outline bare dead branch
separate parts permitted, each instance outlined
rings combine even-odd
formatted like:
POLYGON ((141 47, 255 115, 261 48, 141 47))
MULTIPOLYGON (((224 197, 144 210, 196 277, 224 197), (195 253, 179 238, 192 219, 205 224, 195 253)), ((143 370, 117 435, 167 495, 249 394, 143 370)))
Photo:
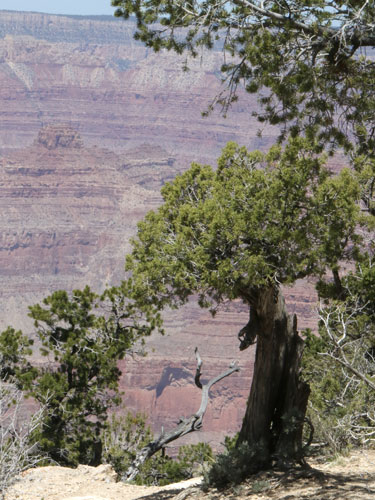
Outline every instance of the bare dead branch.
POLYGON ((0 499, 3 500, 8 489, 15 480, 16 476, 23 471, 38 464, 43 458, 38 452, 38 444, 31 441, 32 434, 39 428, 42 423, 44 412, 43 408, 40 409, 30 417, 25 417, 24 396, 14 385, 0 380, 0 499))
POLYGON ((238 372, 240 369, 236 363, 232 362, 228 369, 211 380, 206 384, 202 385, 200 381, 202 361, 196 347, 195 352, 197 363, 197 368, 195 378, 196 387, 202 388, 202 395, 201 404, 197 412, 188 418, 181 418, 177 426, 173 429, 166 433, 162 432, 157 439, 151 442, 139 451, 131 465, 121 479, 123 481, 131 481, 138 475, 140 467, 144 462, 167 444, 189 433, 199 430, 202 426, 202 421, 208 405, 209 397, 209 392, 212 386, 221 380, 235 372, 238 372))
POLYGON ((356 366, 355 359, 351 360, 346 356, 345 347, 350 344, 352 346, 353 342, 348 334, 348 330, 349 326, 356 326, 356 315, 362 313, 367 305, 361 305, 355 303, 352 311, 348 310, 344 307, 338 305, 329 309, 324 309, 321 305, 319 312, 319 317, 329 337, 333 347, 331 351, 320 353, 320 355, 329 357, 345 368, 363 382, 371 389, 375 391, 375 385, 371 378, 371 376, 356 366), (332 317, 335 317, 334 326, 332 326, 332 317))
POLYGON ((198 388, 202 389, 202 385, 200 381, 201 371, 202 361, 199 354, 198 348, 196 346, 195 351, 195 353, 197 361, 197 366, 195 378, 195 384, 198 388))

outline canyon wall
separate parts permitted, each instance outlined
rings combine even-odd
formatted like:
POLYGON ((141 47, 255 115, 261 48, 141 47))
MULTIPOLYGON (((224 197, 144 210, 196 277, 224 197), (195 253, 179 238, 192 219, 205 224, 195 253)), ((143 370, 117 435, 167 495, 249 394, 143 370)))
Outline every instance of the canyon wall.
POLYGON ((0 10, 0 100, 1 104, 0 147, 7 148, 31 144, 40 127, 55 121, 68 123, 80 132, 88 144, 118 149, 135 147, 145 143, 161 147, 185 160, 213 161, 227 141, 234 139, 251 147, 270 142, 276 131, 265 129, 262 141, 256 135, 258 125, 251 113, 256 105, 256 98, 247 96, 238 103, 225 119, 217 110, 205 119, 200 115, 222 88, 219 70, 222 60, 222 52, 209 52, 189 62, 189 71, 183 73, 182 68, 185 59, 167 51, 155 53, 133 40, 134 23, 108 17, 100 20, 29 13, 15 13, 0 10))
MULTIPOLYGON (((257 135, 258 125, 251 114, 257 103, 253 96, 242 96, 225 119, 217 111, 203 119, 201 114, 221 88, 219 69, 222 56, 220 52, 204 54, 203 64, 199 59, 190 62, 190 72, 181 72, 183 60, 174 54, 165 52, 154 54, 132 39, 133 23, 109 18, 81 18, 0 11, 0 225, 1 327, 11 324, 33 334, 26 308, 57 289, 73 289, 87 284, 98 291, 123 279, 124 256, 130 249, 129 239, 136 233, 136 224, 147 212, 161 204, 160 186, 186 168, 192 160, 213 162, 227 141, 234 140, 251 148, 264 148, 275 139, 276 131, 267 127, 261 139, 257 135)), ((254 349, 238 352, 237 331, 249 320, 246 308, 240 303, 229 304, 214 319, 192 301, 183 308, 166 314, 166 336, 152 336, 147 343, 149 353, 146 358, 127 359, 121 363, 126 405, 131 409, 147 412, 155 429, 168 428, 181 416, 189 415, 198 408, 200 395, 193 382, 195 366, 194 349, 198 345, 204 362, 203 379, 217 375, 234 359, 239 360, 241 371, 215 385, 202 432, 192 435, 191 440, 206 440, 216 446, 226 433, 236 431, 240 426, 251 382, 254 349)), ((301 315, 300 326, 314 326, 313 295, 304 282, 286 291, 290 310, 301 315)))

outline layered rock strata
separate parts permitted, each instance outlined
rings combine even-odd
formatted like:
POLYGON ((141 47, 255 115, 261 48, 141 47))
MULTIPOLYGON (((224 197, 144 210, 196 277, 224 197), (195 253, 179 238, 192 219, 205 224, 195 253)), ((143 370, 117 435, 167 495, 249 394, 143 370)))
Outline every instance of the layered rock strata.
POLYGON ((170 52, 154 53, 132 39, 135 23, 111 18, 77 18, 44 14, 0 11, 0 147, 8 149, 31 144, 40 127, 51 122, 67 122, 79 131, 88 144, 117 149, 136 147, 144 143, 162 147, 186 164, 192 160, 213 161, 228 140, 234 140, 252 147, 272 142, 277 132, 268 127, 264 132, 262 141, 257 136, 258 124, 252 114, 256 106, 256 98, 248 95, 235 105, 226 119, 217 110, 205 119, 200 115, 222 89, 219 69, 224 59, 221 51, 205 53, 203 63, 200 57, 189 61, 189 72, 182 72, 184 59, 170 52))

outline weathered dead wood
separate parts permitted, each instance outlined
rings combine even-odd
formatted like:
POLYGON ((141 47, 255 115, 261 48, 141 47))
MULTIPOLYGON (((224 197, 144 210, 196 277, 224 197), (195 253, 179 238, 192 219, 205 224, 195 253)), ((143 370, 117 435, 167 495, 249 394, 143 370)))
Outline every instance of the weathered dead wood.
POLYGON ((202 426, 203 418, 207 408, 209 399, 209 392, 212 386, 221 380, 235 372, 238 372, 240 369, 236 363, 232 362, 228 369, 214 378, 204 385, 200 382, 202 362, 197 347, 195 353, 197 361, 197 367, 195 377, 195 383, 198 388, 202 389, 202 393, 201 404, 197 412, 188 418, 181 418, 177 426, 173 429, 166 433, 162 432, 157 439, 151 442, 139 451, 131 465, 121 479, 123 481, 131 481, 138 475, 140 466, 148 459, 167 444, 189 433, 199 430, 202 426))

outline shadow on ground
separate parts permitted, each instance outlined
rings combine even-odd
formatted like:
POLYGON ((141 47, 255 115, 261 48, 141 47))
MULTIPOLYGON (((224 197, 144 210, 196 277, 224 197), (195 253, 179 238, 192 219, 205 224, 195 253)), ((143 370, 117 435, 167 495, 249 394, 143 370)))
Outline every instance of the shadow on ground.
MULTIPOLYGON (((264 498, 283 500, 365 500, 375 498, 375 475, 364 472, 363 474, 341 473, 324 472, 314 469, 293 471, 272 471, 262 472, 244 483, 222 490, 211 490, 206 494, 197 489, 185 498, 189 500, 195 499, 208 500, 234 500, 264 498)), ((152 496, 143 497, 144 500, 166 500, 174 496, 162 496, 163 493, 173 493, 169 491, 152 496)))

